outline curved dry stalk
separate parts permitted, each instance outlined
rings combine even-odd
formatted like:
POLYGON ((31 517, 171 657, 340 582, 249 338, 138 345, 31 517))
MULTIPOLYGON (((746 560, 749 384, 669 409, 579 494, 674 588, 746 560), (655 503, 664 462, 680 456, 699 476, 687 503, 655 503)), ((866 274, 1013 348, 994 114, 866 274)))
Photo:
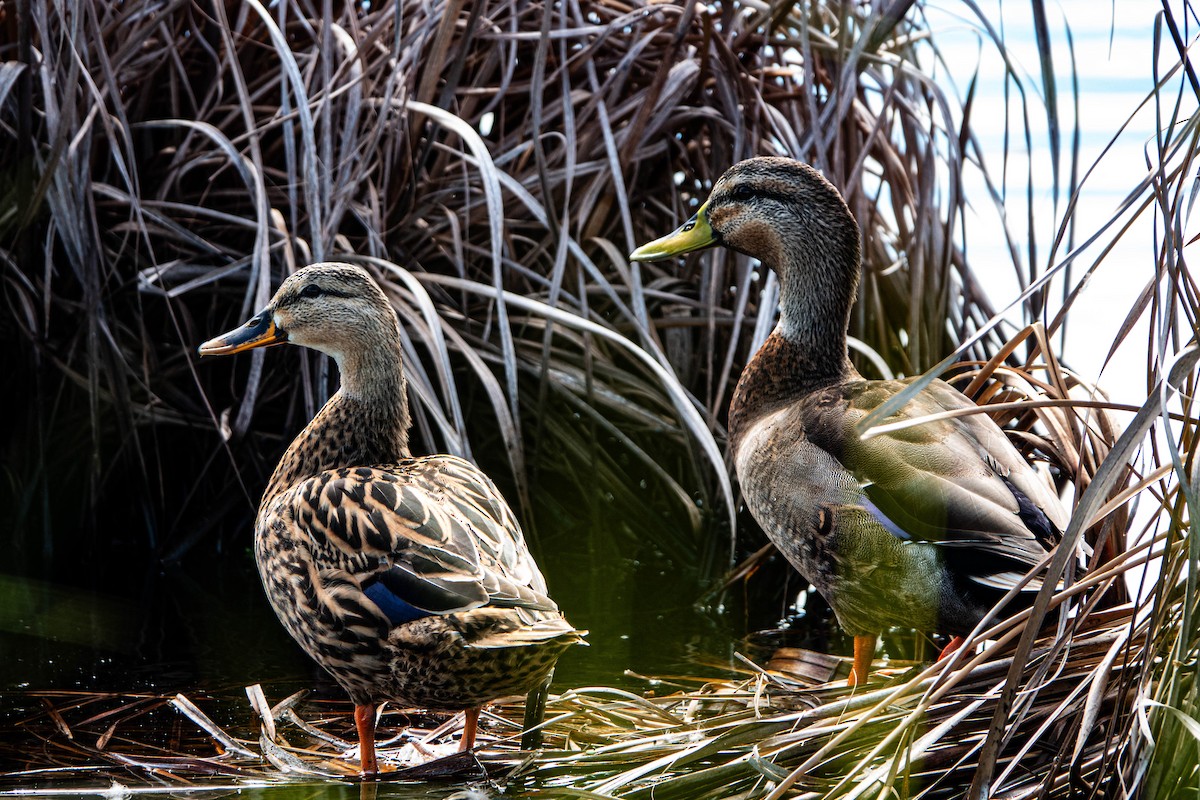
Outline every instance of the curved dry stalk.
MULTIPOLYGON (((531 520, 539 517, 538 483, 553 475, 582 507, 597 481, 621 498, 632 548, 645 543, 715 574, 738 543, 705 530, 737 507, 722 457, 724 410, 743 362, 774 325, 777 283, 745 258, 727 252, 692 258, 683 268, 626 264, 625 252, 687 218, 728 164, 755 153, 786 153, 812 161, 843 191, 864 232, 864 277, 851 331, 864 373, 920 375, 912 391, 966 357, 971 371, 959 376, 1027 453, 1050 460, 1079 503, 1069 537, 1086 536, 1097 548, 1089 573, 1057 595, 1050 579, 1034 612, 980 635, 1022 641, 1013 661, 1000 643, 910 678, 912 685, 856 706, 834 688, 811 689, 776 675, 753 685, 719 681, 648 710, 624 697, 560 698, 552 732, 598 749, 546 759, 535 770, 579 791, 686 797, 766 796, 806 764, 795 786, 828 795, 852 784, 920 797, 954 793, 982 759, 977 787, 1057 794, 1121 781, 1162 794, 1193 785, 1200 752, 1182 719, 1198 708, 1195 672, 1200 546, 1189 525, 1200 509, 1195 466, 1197 284, 1185 258, 1200 136, 1196 81, 1177 21, 1193 9, 1163 4, 1157 91, 1147 98, 1161 129, 1125 199, 1100 229, 1076 238, 1075 203, 1104 161, 1079 174, 1062 129, 1043 5, 1035 1, 1043 106, 1039 110, 998 29, 973 2, 965 4, 985 46, 999 53, 1021 117, 1005 121, 1004 164, 993 174, 972 125, 973 84, 957 99, 941 79, 942 56, 919 3, 679 4, 607 0, 359 3, 129 4, 29 2, 23 41, 0 43, 0 160, 9 170, 0 199, 0 259, 7 308, 0 334, 21 344, 16 380, 33 387, 14 417, 14 475, 67 475, 93 503, 119 508, 141 548, 178 559, 209 530, 204 498, 228 495, 232 462, 252 497, 281 445, 333 388, 329 363, 305 356, 297 369, 264 371, 261 360, 197 369, 193 344, 245 318, 284 272, 321 257, 357 259, 378 271, 402 315, 421 443, 498 461, 531 520), (1154 275, 1147 275, 1111 348, 1128 345, 1137 320, 1150 318, 1145 401, 1124 433, 1108 411, 1119 410, 1061 365, 1051 342, 1133 218, 1153 213, 1160 223, 1154 275), (994 215, 1023 292, 1009 305, 1025 326, 1011 337, 972 273, 961 235, 968 207, 994 215), (1032 114, 1045 113, 1056 158, 1053 243, 1040 254, 1032 201, 1024 223, 1006 216, 1009 173, 1025 173, 1027 199, 1041 177, 1009 147, 1010 130, 1029 149, 1032 114), (1133 502, 1152 507, 1146 542, 1125 541, 1133 502), (1076 610, 1055 620, 1063 640, 1036 639, 1043 620, 1069 596, 1076 610), (1151 542, 1162 544, 1161 579, 1137 575, 1151 542), (982 179, 986 197, 966 197, 967 175, 982 179), (774 705, 816 704, 808 718, 774 705), (1062 304, 1052 307, 1050 286, 1062 278, 1062 304), (644 479, 655 486, 652 499, 632 489, 644 479), (67 438, 69 460, 48 450, 67 438), (81 468, 80 441, 94 454, 81 468)), ((8 502, 22 532, 52 503, 44 479, 8 502)), ((252 500, 219 510, 230 521, 246 517, 252 500)))

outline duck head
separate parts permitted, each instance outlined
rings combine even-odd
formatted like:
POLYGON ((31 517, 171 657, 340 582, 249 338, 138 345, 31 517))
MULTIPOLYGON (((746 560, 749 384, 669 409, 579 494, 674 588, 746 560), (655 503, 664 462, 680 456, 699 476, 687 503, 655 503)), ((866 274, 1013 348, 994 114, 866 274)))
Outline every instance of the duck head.
POLYGON ((840 360, 851 306, 856 295, 861 261, 859 228, 836 188, 809 165, 786 157, 756 157, 734 164, 716 182, 708 199, 687 222, 670 234, 637 248, 630 256, 631 260, 658 261, 720 244, 753 257, 775 271, 780 281, 780 326, 782 335, 814 348, 829 349, 840 360))
POLYGON ((321 263, 302 268, 284 281, 266 306, 241 327, 205 342, 199 349, 200 355, 227 355, 255 348, 290 343, 312 348, 341 361, 379 338, 394 338, 398 330, 395 312, 374 279, 361 267, 339 263, 321 263))

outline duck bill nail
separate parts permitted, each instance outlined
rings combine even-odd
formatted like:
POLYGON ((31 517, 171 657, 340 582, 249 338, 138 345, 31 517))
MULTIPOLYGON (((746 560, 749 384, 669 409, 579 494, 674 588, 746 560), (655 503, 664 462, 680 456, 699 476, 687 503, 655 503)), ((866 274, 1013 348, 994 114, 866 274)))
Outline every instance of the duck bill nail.
POLYGON ((198 350, 200 356, 228 355, 255 348, 275 345, 287 342, 286 332, 275 325, 270 309, 260 312, 239 328, 214 338, 201 345, 198 350))
POLYGON ((716 238, 709 223, 706 203, 696 214, 677 230, 663 237, 637 248, 629 257, 630 261, 655 261, 665 259, 708 247, 716 243, 716 238))

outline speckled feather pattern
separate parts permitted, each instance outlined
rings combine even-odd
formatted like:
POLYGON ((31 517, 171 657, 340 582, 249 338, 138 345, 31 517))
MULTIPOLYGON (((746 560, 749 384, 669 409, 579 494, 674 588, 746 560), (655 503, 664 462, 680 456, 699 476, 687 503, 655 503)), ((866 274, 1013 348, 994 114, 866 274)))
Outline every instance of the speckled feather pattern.
MULTIPOLYGON (((500 697, 526 693, 545 679, 564 649, 583 640, 551 600, 512 511, 493 483, 470 462, 450 455, 411 457, 408 446, 409 413, 396 314, 373 279, 361 267, 320 263, 289 276, 258 319, 269 319, 291 342, 321 350, 336 359, 343 385, 285 451, 264 493, 256 522, 255 556, 268 599, 287 630, 303 648, 344 687, 358 706, 392 700, 415 706, 456 710, 476 707, 500 697), (365 591, 384 578, 391 578, 435 603, 418 618, 396 623, 365 591)), ((219 355, 248 330, 266 330, 266 322, 252 322, 207 344, 219 355)))
POLYGON ((546 594, 545 581, 530 557, 512 513, 491 482, 468 461, 435 455, 371 468, 359 467, 323 471, 279 493, 264 509, 257 529, 255 552, 268 597, 287 630, 360 704, 390 699, 418 706, 452 709, 470 708, 502 696, 525 693, 544 679, 563 650, 580 639, 546 594), (361 590, 364 580, 399 563, 430 577, 474 581, 498 604, 431 616, 394 626, 361 590))

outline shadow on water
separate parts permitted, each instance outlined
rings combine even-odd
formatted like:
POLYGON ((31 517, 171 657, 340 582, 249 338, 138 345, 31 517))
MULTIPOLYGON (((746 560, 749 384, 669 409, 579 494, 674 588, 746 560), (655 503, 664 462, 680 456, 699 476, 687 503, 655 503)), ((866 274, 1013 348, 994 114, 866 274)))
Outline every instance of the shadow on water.
MULTIPOLYGON (((252 566, 234 561, 196 575, 179 568, 104 582, 104 588, 70 588, 31 578, 0 576, 0 681, 0 795, 103 793, 118 797, 150 791, 192 797, 359 797, 351 760, 343 760, 325 782, 288 782, 283 770, 259 760, 247 768, 212 764, 223 748, 169 701, 181 692, 219 726, 241 742, 259 743, 259 723, 245 694, 247 684, 260 683, 270 705, 304 689, 311 693, 295 708, 301 718, 348 742, 353 739, 348 703, 340 689, 289 640, 267 604, 252 566), (270 785, 255 788, 265 774, 270 785)), ((656 682, 643 676, 728 675, 737 665, 735 650, 764 663, 773 645, 783 643, 840 648, 825 611, 791 619, 792 630, 759 635, 760 643, 742 638, 748 621, 735 597, 722 607, 698 604, 697 578, 653 561, 627 565, 600 565, 592 581, 561 582, 560 599, 578 625, 591 629, 590 647, 571 649, 559 664, 553 691, 605 685, 639 694, 655 691, 656 682)), ((449 781, 383 783, 369 796, 471 800, 494 796, 503 789, 503 775, 516 764, 512 739, 491 756, 508 760, 489 766, 490 782, 469 771, 451 774, 449 781)), ((451 715, 391 713, 381 723, 381 730, 434 729, 451 715)), ((482 728, 495 737, 515 736, 510 727, 520 720, 519 707, 510 703, 482 728)), ((311 737, 281 721, 280 728, 293 745, 311 737)), ((553 582, 562 566, 552 554, 545 564, 553 582)), ((769 564, 762 569, 769 576, 779 565, 769 564)))
MULTIPOLYGON (((26 554, 0 570, 0 795, 100 791, 117 796, 146 791, 186 794, 328 798, 358 795, 358 787, 341 782, 260 787, 191 761, 178 770, 173 759, 211 759, 219 752, 212 737, 169 703, 180 692, 218 725, 240 740, 258 742, 260 729, 244 688, 259 683, 271 705, 303 689, 312 692, 296 710, 306 720, 322 716, 341 739, 353 739, 345 695, 286 635, 263 595, 250 548, 253 508, 248 500, 176 564, 165 566, 122 514, 121 499, 109 497, 98 517, 121 532, 101 530, 85 546, 78 528, 59 522, 53 534, 54 554, 39 561, 20 543, 38 540, 30 531, 11 531, 12 552, 26 554)), ((776 625, 801 583, 778 557, 769 558, 721 596, 713 592, 728 567, 728 530, 687 524, 695 516, 678 512, 679 503, 601 440, 591 439, 598 456, 550 446, 535 449, 531 541, 555 598, 575 626, 589 630, 589 647, 571 648, 558 663, 553 692, 582 687, 610 687, 638 694, 656 691, 655 677, 722 675, 745 667, 735 652, 764 663, 774 645, 791 644, 838 654, 850 651, 823 604, 812 594, 805 614, 793 616, 787 630, 745 640, 746 633, 776 625)), ((379 786, 378 797, 469 797, 446 785, 379 786)), ((506 474, 502 451, 484 441, 477 447, 484 469, 497 476, 506 474)), ((429 730, 445 719, 392 713, 382 721, 400 731, 410 723, 429 730)), ((682 462, 686 455, 658 448, 664 463, 682 462)), ((744 533, 740 557, 763 543, 744 533)), ((519 710, 501 712, 519 720, 519 710)))

